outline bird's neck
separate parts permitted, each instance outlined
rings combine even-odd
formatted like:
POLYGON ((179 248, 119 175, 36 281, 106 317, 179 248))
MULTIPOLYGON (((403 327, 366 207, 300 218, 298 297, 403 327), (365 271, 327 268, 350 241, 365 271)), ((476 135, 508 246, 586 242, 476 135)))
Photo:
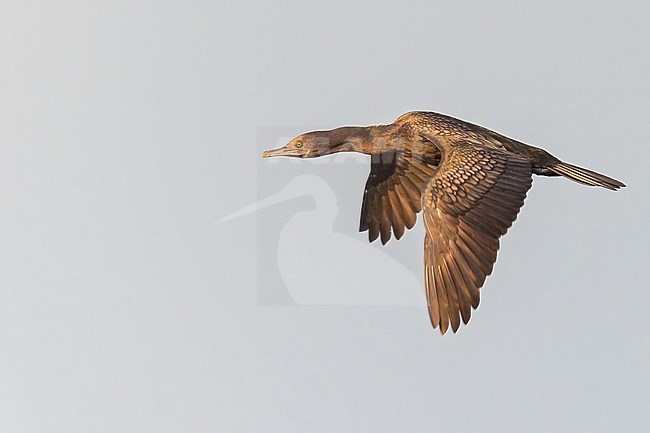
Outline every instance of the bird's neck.
POLYGON ((332 153, 348 151, 370 154, 379 153, 388 150, 390 143, 390 136, 393 131, 391 125, 381 125, 377 126, 368 126, 364 127, 350 126, 338 128, 324 132, 329 142, 329 146, 332 153))

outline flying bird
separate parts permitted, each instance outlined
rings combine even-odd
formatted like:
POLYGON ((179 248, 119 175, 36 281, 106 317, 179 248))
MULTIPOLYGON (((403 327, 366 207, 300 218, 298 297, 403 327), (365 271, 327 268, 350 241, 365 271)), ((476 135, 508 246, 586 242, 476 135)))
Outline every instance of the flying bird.
POLYGON ((422 210, 426 233, 424 241, 424 276, 429 315, 432 325, 444 335, 449 327, 455 332, 470 320, 472 309, 478 308, 480 297, 479 290, 493 270, 500 239, 514 222, 532 183, 532 174, 547 176, 562 176, 582 184, 616 190, 625 186, 622 182, 587 169, 563 162, 543 149, 531 146, 475 124, 434 112, 416 111, 403 114, 391 124, 361 127, 350 126, 301 134, 282 147, 264 152, 263 158, 280 156, 310 158, 341 152, 356 152, 371 155, 370 173, 364 189, 359 231, 367 231, 370 243, 380 238, 383 245, 391 238, 391 232, 397 240, 416 223, 416 215, 422 210))

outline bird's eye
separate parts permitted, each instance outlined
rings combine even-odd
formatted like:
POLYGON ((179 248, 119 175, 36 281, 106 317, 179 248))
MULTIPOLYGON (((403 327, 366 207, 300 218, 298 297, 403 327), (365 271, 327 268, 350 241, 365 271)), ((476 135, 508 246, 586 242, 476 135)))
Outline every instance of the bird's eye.
POLYGON ((297 148, 301 148, 303 145, 302 141, 297 141, 295 145, 296 145, 297 148))

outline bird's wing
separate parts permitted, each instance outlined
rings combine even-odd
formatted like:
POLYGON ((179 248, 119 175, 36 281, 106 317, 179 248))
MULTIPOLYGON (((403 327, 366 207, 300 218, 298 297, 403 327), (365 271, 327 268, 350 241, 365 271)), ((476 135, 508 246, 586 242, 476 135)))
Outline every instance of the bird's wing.
POLYGON ((391 226, 396 239, 400 239, 406 228, 410 229, 415 225, 418 213, 421 209, 421 189, 423 184, 435 171, 437 162, 434 155, 424 156, 411 155, 408 151, 394 151, 372 155, 371 170, 365 186, 360 221, 359 232, 368 231, 369 241, 373 243, 380 235, 383 245, 391 238, 391 226))
POLYGON ((528 161, 516 155, 470 143, 447 145, 438 169, 432 178, 425 183, 422 192, 422 205, 426 231, 424 249, 425 283, 430 319, 435 329, 439 326, 442 334, 446 332, 450 323, 454 333, 459 328, 461 319, 466 325, 469 320, 472 308, 477 309, 480 300, 479 289, 492 271, 499 246, 499 239, 511 226, 524 202, 525 196, 532 183, 531 165, 528 161))

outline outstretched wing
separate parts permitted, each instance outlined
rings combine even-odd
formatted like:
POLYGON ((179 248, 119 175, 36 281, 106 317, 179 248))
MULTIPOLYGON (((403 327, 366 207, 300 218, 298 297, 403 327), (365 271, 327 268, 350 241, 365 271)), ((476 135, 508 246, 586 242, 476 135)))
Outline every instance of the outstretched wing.
POLYGON ((425 282, 430 318, 435 329, 439 326, 442 334, 446 332, 450 323, 454 333, 459 328, 461 319, 467 325, 473 308, 478 308, 480 297, 479 291, 487 275, 491 274, 499 246, 499 239, 511 226, 524 202, 525 196, 532 183, 531 166, 528 161, 516 155, 464 142, 459 144, 446 144, 439 168, 431 179, 424 185, 422 193, 422 204, 426 230, 424 250, 425 282))
POLYGON ((371 170, 364 191, 359 231, 368 231, 369 241, 372 242, 380 236, 383 245, 391 238, 391 227, 396 239, 400 239, 404 233, 405 228, 411 229, 416 223, 416 215, 421 209, 421 189, 424 182, 428 180, 435 170, 440 154, 431 153, 431 155, 413 155, 407 151, 391 151, 372 155, 371 170))

